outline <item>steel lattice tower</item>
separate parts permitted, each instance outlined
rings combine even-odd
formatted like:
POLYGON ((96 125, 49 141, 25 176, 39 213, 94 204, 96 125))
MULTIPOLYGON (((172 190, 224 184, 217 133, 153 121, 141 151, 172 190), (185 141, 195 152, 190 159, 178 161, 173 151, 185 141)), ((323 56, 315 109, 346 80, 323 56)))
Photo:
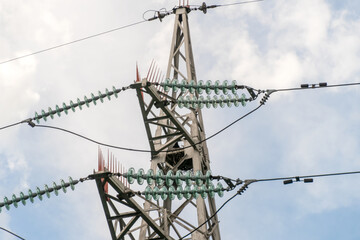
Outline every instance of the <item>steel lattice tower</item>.
MULTIPOLYGON (((105 170, 99 167, 98 177, 96 181, 111 234, 113 239, 124 239, 127 235, 130 239, 175 239, 193 230, 205 222, 198 230, 192 233, 191 239, 201 240, 206 239, 221 240, 217 215, 209 219, 216 211, 215 199, 209 197, 205 199, 199 198, 180 201, 167 199, 163 201, 151 202, 146 200, 142 207, 135 198, 140 196, 130 190, 117 178, 113 176, 108 177, 105 170), (125 213, 120 213, 115 203, 119 203, 131 210, 125 213), (112 196, 107 190, 109 185, 117 194, 112 196), (136 230, 140 233, 138 238, 133 235, 136 230), (134 224, 141 218, 140 227, 134 224), (197 219, 192 224, 188 218, 197 219)), ((205 133, 202 114, 200 109, 189 109, 180 111, 175 101, 170 101, 185 95, 197 95, 197 92, 183 94, 173 91, 168 95, 162 91, 153 82, 154 77, 141 79, 137 71, 137 82, 131 86, 136 89, 139 102, 151 151, 151 168, 155 173, 159 168, 166 174, 170 169, 174 172, 183 170, 200 171, 204 174, 210 169, 210 163, 208 150, 205 140, 205 133)), ((183 79, 188 83, 197 81, 188 21, 189 8, 180 6, 174 10, 175 16, 174 28, 166 77, 168 79, 183 79)), ((150 69, 153 75, 158 75, 154 69, 150 69)), ((99 162, 103 161, 99 154, 99 162)))

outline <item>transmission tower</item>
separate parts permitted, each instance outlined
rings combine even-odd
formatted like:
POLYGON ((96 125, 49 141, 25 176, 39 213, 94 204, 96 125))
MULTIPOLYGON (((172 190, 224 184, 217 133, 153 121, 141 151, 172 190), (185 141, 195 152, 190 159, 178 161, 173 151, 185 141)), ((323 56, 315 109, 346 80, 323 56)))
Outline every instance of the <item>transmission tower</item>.
MULTIPOLYGON (((203 225, 191 234, 191 239, 203 240, 207 239, 220 240, 219 224, 217 215, 213 216, 216 211, 215 198, 190 198, 182 202, 169 199, 153 202, 146 200, 142 207, 138 202, 146 198, 137 199, 142 196, 128 189, 123 182, 116 177, 107 175, 110 169, 99 167, 99 172, 95 174, 98 188, 111 234, 113 239, 123 239, 127 236, 131 239, 177 239, 181 236, 194 230, 201 225, 203 225), (129 212, 122 213, 116 205, 120 203, 124 207, 129 208, 129 212), (108 190, 109 186, 117 194, 113 195, 108 190), (138 231, 139 237, 134 237, 134 231, 138 231)), ((141 79, 137 69, 137 82, 131 86, 136 90, 151 151, 151 169, 156 174, 161 172, 165 175, 169 172, 184 171, 201 172, 204 176, 210 169, 210 163, 208 150, 205 140, 205 131, 201 109, 190 108, 186 110, 178 108, 176 100, 180 97, 188 96, 193 97, 199 97, 197 92, 180 93, 174 90, 169 95, 164 92, 160 86, 154 83, 159 82, 159 71, 152 63, 147 78, 141 79)), ((189 84, 196 84, 197 81, 188 21, 188 14, 191 9, 187 6, 178 6, 174 11, 175 17, 174 28, 167 71, 165 79, 180 79, 189 84)))

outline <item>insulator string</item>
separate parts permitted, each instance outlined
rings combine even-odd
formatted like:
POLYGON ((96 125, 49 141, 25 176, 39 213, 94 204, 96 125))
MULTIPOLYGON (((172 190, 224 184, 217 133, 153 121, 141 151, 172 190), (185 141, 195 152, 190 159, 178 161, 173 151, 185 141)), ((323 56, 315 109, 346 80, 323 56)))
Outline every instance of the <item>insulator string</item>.
POLYGON ((146 173, 141 167, 136 174, 134 167, 133 169, 131 166, 127 172, 121 173, 112 173, 118 176, 125 178, 129 184, 133 184, 136 180, 139 185, 141 185, 146 181, 148 185, 152 185, 156 182, 156 185, 161 186, 165 184, 168 186, 172 186, 174 182, 179 186, 184 182, 187 186, 191 186, 194 182, 198 186, 202 186, 204 183, 209 185, 213 179, 218 179, 213 177, 211 171, 207 171, 204 176, 201 171, 197 171, 194 173, 191 171, 186 171, 184 174, 181 170, 174 172, 170 169, 165 175, 162 170, 158 169, 155 174, 151 168, 146 173))
POLYGON ((183 189, 182 186, 178 186, 176 189, 171 185, 168 189, 164 186, 160 188, 156 186, 152 188, 149 186, 146 187, 145 191, 141 192, 138 192, 138 194, 144 195, 146 200, 152 200, 150 199, 159 200, 160 198, 163 200, 169 199, 174 200, 176 196, 180 200, 184 198, 188 200, 191 198, 197 199, 200 195, 204 199, 208 197, 214 198, 216 192, 220 198, 224 196, 224 191, 228 191, 228 188, 224 188, 220 182, 218 182, 216 188, 211 182, 207 188, 204 184, 200 187, 196 185, 190 186, 186 186, 183 189))
POLYGON ((21 191, 17 197, 14 193, 11 198, 5 197, 4 198, 3 202, 0 202, 0 211, 1 213, 1 208, 4 207, 8 210, 10 210, 10 205, 12 205, 16 208, 18 207, 18 203, 21 202, 25 207, 26 203, 26 200, 30 200, 31 203, 34 203, 34 199, 37 197, 41 202, 43 199, 43 195, 46 195, 48 199, 49 197, 50 199, 50 192, 54 192, 56 196, 58 195, 58 191, 61 190, 65 193, 67 192, 67 188, 69 188, 69 187, 73 190, 75 189, 75 185, 79 183, 79 180, 73 180, 70 176, 68 182, 65 182, 62 178, 60 181, 60 185, 57 185, 54 181, 52 188, 45 184, 43 189, 38 188, 37 186, 35 192, 30 189, 28 190, 27 194, 22 193, 21 191))
POLYGON ((60 117, 62 112, 63 112, 67 115, 69 111, 75 112, 76 108, 79 108, 81 111, 84 104, 86 107, 90 107, 90 103, 92 103, 96 106, 98 99, 102 103, 103 103, 105 98, 106 98, 111 101, 111 96, 115 95, 114 96, 118 99, 118 93, 122 91, 126 90, 130 88, 128 85, 128 87, 116 88, 113 86, 111 91, 106 88, 104 93, 100 92, 99 90, 97 95, 91 93, 89 99, 86 95, 81 101, 78 97, 75 102, 71 100, 68 105, 64 102, 63 102, 61 106, 57 105, 56 105, 54 111, 50 106, 47 111, 46 111, 42 109, 39 115, 39 113, 35 112, 35 116, 31 119, 34 120, 39 124, 42 118, 45 122, 49 116, 52 120, 56 114, 59 118, 60 117))

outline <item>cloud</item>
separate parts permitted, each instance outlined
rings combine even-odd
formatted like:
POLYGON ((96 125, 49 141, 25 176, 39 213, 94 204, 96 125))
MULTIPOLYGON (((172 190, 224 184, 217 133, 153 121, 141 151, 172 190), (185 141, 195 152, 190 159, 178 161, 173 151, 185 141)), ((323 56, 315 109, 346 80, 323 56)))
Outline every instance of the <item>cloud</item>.
MULTIPOLYGON (((359 74, 358 60, 359 56, 358 36, 358 19, 349 18, 348 13, 343 10, 332 10, 326 1, 277 1, 270 11, 261 10, 257 7, 256 14, 245 15, 251 20, 244 22, 244 16, 240 14, 230 14, 232 21, 221 28, 225 31, 232 33, 225 38, 229 41, 223 42, 224 35, 215 32, 219 29, 216 25, 212 28, 201 31, 207 32, 205 36, 212 36, 206 41, 201 41, 209 49, 214 46, 210 52, 216 62, 216 67, 212 67, 209 75, 216 78, 221 75, 227 76, 258 88, 265 88, 269 87, 276 88, 297 86, 301 83, 308 82, 313 83, 326 81, 331 83, 350 82, 359 74)), ((229 14, 219 14, 229 18, 229 14)))
MULTIPOLYGON (((331 8, 329 1, 285 1, 281 0, 209 10, 207 15, 197 12, 191 12, 191 35, 198 79, 236 79, 238 83, 260 88, 295 87, 304 82, 315 83, 325 81, 330 83, 351 82, 359 78, 359 18, 351 14, 350 10, 331 8)), ((359 147, 358 134, 359 111, 357 106, 359 91, 348 89, 326 90, 322 93, 313 91, 273 95, 263 108, 208 142, 213 172, 235 178, 270 177, 297 174, 317 173, 358 168, 359 147)), ((135 78, 135 65, 138 60, 143 78, 152 59, 157 61, 162 71, 166 71, 173 24, 173 19, 168 17, 162 22, 151 22, 121 31, 0 66, 0 108, 2 125, 32 117, 34 112, 90 95, 106 88, 128 86, 135 78)), ((51 2, 25 3, 10 1, 0 5, 0 23, 3 33, 0 37, 1 59, 24 54, 128 23, 141 17, 143 10, 152 5, 164 5, 164 0, 146 2, 142 5, 129 1, 101 3, 81 1, 76 3, 51 2)), ((312 185, 294 185, 293 190, 284 189, 282 184, 255 185, 242 198, 228 206, 231 211, 222 211, 220 216, 222 229, 231 229, 231 236, 238 236, 242 226, 248 239, 264 238, 255 226, 261 225, 274 240, 280 231, 286 239, 291 234, 286 231, 289 217, 301 222, 314 216, 334 212, 345 207, 356 207, 359 197, 346 179, 317 181, 312 185)), ((97 166, 97 145, 61 132, 22 125, 0 133, 0 149, 1 163, 7 170, 0 170, 0 191, 6 195, 29 188, 70 176, 83 178, 97 166)), ((0 216, 0 220, 39 239, 46 234, 44 226, 48 227, 55 238, 80 238, 97 239, 110 236, 95 184, 88 182, 60 198, 17 209, 0 216), (22 215, 37 218, 30 224, 24 224, 25 219, 22 215), (60 213, 59 219, 53 219, 52 215, 60 213)), ((136 95, 131 89, 119 94, 119 98, 76 111, 42 123, 66 128, 100 141, 121 146, 148 149, 148 142, 136 95)), ((204 109, 205 128, 208 136, 245 113, 258 103, 243 108, 221 109, 204 109)), ((113 150, 119 161, 127 167, 143 168, 147 170, 150 166, 150 154, 139 154, 113 150)), ((218 206, 225 200, 217 198, 218 206)))

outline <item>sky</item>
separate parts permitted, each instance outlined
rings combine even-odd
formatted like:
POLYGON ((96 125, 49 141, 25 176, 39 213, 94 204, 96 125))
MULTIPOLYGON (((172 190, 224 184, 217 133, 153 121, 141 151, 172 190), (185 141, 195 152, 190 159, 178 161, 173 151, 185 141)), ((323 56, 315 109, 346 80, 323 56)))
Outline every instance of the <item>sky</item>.
MULTIPOLYGON (((256 89, 298 88, 300 84, 325 82, 332 84, 360 82, 360 2, 347 0, 266 0, 262 2, 210 9, 206 15, 199 11, 188 14, 197 76, 198 80, 233 80, 256 89)), ((274 93, 262 108, 207 142, 213 174, 232 178, 255 179, 353 171, 360 171, 360 111, 357 104, 360 100, 360 86, 274 93)), ((34 113, 101 91, 107 88, 129 86, 135 79, 136 63, 144 78, 152 61, 156 61, 161 70, 166 71, 173 28, 173 16, 168 16, 162 21, 152 21, 0 65, 0 127, 34 117, 34 113)), ((260 182, 252 184, 244 194, 233 199, 219 213, 221 239, 271 240, 276 239, 360 239, 360 194, 356 187, 360 182, 360 175, 343 176, 316 178, 312 184, 296 183, 284 186, 282 182, 260 182)), ((141 21, 146 10, 172 9, 179 1, 151 0, 140 2, 126 0, 110 1, 86 0, 71 1, 19 0, 1 0, 0 5, 0 62, 136 22, 141 21)), ((33 128, 23 124, 0 131, 0 200, 7 196, 57 182, 70 176, 75 179, 89 175, 97 168, 97 145, 71 135, 51 129, 33 128)), ((2 209, 0 216, 0 227, 8 229, 26 239, 111 239, 94 181, 88 181, 76 186, 75 190, 46 199, 8 210, 2 209)), ((121 93, 118 98, 41 123, 68 129, 105 143, 132 148, 149 149, 147 138, 136 94, 132 89, 121 93)), ((203 110, 206 135, 211 135, 259 105, 259 99, 245 107, 203 110)), ((138 153, 109 149, 125 167, 150 169, 150 157, 149 153, 138 153)), ((215 198, 218 206, 235 193, 230 191, 222 198, 215 198)), ((6 232, 0 231, 0 239, 18 239, 6 232)), ((235 1, 215 1, 206 1, 207 5, 234 3, 235 1)), ((190 0, 190 4, 199 5, 202 1, 190 0)))

